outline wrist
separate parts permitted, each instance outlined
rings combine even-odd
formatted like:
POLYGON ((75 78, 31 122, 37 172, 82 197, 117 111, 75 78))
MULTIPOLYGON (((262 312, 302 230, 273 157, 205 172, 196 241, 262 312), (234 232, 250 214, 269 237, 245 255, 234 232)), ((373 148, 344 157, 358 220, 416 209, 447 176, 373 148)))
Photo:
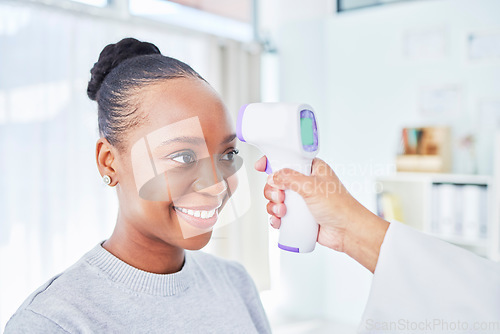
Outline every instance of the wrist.
POLYGON ((357 210, 357 214, 352 219, 346 228, 344 239, 344 252, 373 273, 377 264, 381 246, 390 223, 374 214, 367 209, 360 205, 362 210, 357 210))

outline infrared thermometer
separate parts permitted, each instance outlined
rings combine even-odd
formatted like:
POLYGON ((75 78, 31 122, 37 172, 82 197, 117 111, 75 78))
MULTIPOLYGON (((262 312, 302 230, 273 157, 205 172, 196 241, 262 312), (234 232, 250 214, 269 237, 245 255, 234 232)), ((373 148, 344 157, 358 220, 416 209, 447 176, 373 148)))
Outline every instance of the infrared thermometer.
MULTIPOLYGON (((319 148, 318 131, 315 115, 312 107, 306 104, 284 103, 252 103, 243 106, 239 111, 236 129, 237 135, 240 140, 255 146, 261 150, 267 157, 266 173, 270 174, 284 168, 289 168, 309 176, 311 172, 312 161, 317 154, 319 148)), ((286 215, 281 218, 281 223, 278 246, 282 250, 299 253, 306 253, 314 250, 318 233, 318 227, 303 198, 297 193, 292 190, 285 190, 286 215)))

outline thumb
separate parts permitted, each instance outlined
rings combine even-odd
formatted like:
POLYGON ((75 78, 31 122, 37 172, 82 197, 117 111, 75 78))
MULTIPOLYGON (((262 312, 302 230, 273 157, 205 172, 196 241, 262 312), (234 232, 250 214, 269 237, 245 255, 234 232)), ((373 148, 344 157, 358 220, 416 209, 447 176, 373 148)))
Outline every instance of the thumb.
POLYGON ((310 187, 311 178, 299 172, 292 169, 285 168, 278 171, 268 176, 268 183, 272 186, 276 187, 283 190, 291 190, 297 193, 303 197, 307 197, 310 193, 312 187, 310 187))
POLYGON ((318 176, 330 176, 335 174, 332 169, 326 162, 321 159, 317 158, 314 158, 312 162, 311 173, 311 175, 318 176))

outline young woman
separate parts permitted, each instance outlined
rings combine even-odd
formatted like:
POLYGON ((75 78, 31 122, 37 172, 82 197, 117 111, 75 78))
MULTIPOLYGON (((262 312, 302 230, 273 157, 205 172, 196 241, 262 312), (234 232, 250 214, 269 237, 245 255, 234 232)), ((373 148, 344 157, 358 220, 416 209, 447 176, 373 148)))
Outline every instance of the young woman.
POLYGON ((208 243, 213 225, 237 183, 231 177, 237 152, 232 122, 220 97, 208 83, 190 67, 181 61, 163 56, 154 44, 128 38, 104 48, 92 70, 87 93, 91 99, 97 101, 100 137, 96 145, 96 158, 99 171, 105 183, 116 188, 119 204, 116 226, 110 238, 98 244, 70 268, 50 280, 29 296, 8 322, 5 333, 162 333, 268 333, 270 328, 253 281, 240 264, 197 251, 208 243))

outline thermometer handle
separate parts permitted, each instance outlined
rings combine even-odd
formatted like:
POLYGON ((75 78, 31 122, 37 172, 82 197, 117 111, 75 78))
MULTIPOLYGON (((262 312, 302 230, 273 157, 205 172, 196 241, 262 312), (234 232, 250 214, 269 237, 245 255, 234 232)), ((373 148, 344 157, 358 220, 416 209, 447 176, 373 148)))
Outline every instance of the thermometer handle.
POLYGON ((285 198, 284 203, 286 206, 286 214, 281 219, 280 233, 278 246, 282 249, 288 251, 300 253, 305 253, 313 251, 317 240, 318 230, 318 225, 309 210, 303 198, 297 193, 291 190, 285 190, 285 198))

